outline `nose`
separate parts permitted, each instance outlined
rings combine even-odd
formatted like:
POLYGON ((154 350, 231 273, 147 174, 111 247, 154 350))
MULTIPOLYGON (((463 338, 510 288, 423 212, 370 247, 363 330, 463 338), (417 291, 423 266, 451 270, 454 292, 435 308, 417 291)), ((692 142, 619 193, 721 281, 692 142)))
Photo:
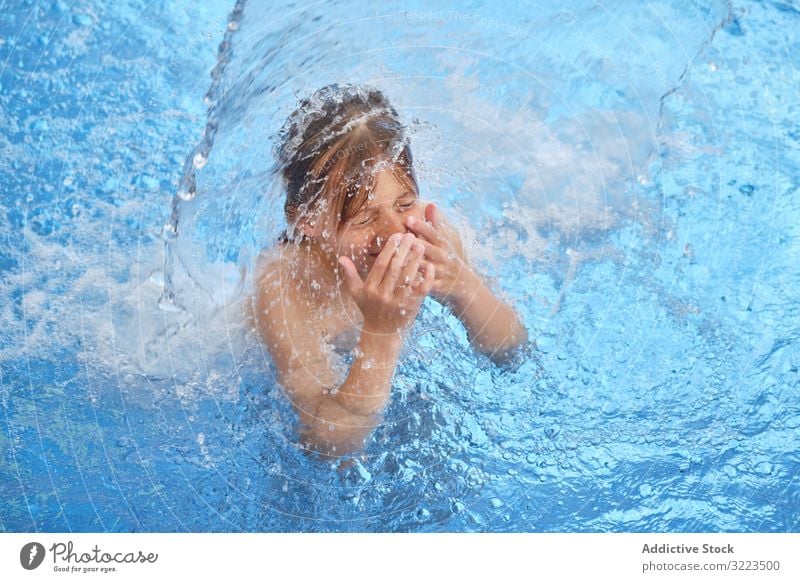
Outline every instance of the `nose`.
POLYGON ((404 234, 410 232, 404 223, 403 216, 394 212, 384 213, 380 220, 376 232, 376 240, 377 246, 381 248, 392 235, 396 233, 404 234))

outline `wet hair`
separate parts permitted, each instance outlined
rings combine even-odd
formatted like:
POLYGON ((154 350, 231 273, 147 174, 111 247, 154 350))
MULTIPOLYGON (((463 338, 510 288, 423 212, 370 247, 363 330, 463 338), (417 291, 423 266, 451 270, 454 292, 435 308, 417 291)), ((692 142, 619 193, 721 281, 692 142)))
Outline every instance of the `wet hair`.
POLYGON ((333 84, 322 88, 311 96, 301 101, 282 129, 276 155, 275 172, 281 173, 286 191, 284 211, 288 227, 279 238, 280 242, 298 241, 302 238, 295 228, 299 219, 318 209, 330 208, 337 219, 336 228, 357 214, 368 201, 370 192, 374 189, 378 171, 383 168, 389 169, 397 180, 418 192, 411 151, 405 132, 396 111, 380 91, 362 86, 333 84))

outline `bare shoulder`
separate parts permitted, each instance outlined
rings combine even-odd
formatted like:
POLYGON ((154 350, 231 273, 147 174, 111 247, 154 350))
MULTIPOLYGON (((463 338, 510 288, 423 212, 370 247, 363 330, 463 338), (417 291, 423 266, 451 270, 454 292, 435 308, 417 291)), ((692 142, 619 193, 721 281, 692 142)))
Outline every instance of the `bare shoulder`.
MULTIPOLYGON (((298 321, 298 316, 310 308, 310 298, 304 292, 298 273, 304 267, 300 264, 297 251, 291 246, 279 246, 263 251, 259 257, 256 274, 255 318, 263 338, 273 342, 277 339, 269 330, 296 326, 291 325, 298 321)), ((297 327, 295 335, 303 330, 297 327)))
POLYGON ((305 291, 302 277, 297 274, 303 267, 296 262, 293 249, 282 249, 281 252, 262 253, 256 275, 257 293, 255 302, 256 318, 259 333, 276 367, 279 383, 283 386, 294 406, 300 414, 303 422, 307 424, 312 421, 313 413, 323 394, 323 389, 335 386, 339 380, 334 370, 320 330, 313 325, 309 325, 311 313, 315 311, 314 303, 305 291))

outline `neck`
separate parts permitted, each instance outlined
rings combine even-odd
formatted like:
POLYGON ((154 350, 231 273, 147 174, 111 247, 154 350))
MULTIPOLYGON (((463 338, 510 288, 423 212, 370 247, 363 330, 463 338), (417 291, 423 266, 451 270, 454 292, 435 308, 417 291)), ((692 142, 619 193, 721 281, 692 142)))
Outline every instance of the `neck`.
POLYGON ((341 276, 336 277, 340 267, 338 263, 338 257, 327 249, 323 249, 317 239, 305 238, 298 244, 303 256, 307 258, 309 262, 308 266, 324 280, 319 282, 324 284, 331 289, 335 289, 341 292, 346 292, 346 286, 341 276))
POLYGON ((349 314, 351 320, 356 321, 360 316, 361 312, 351 295, 341 274, 337 278, 337 273, 341 273, 338 258, 334 254, 321 248, 319 241, 309 238, 305 238, 297 244, 298 253, 305 265, 297 265, 295 272, 312 272, 314 279, 319 285, 316 289, 310 285, 305 285, 316 302, 342 308, 349 314))

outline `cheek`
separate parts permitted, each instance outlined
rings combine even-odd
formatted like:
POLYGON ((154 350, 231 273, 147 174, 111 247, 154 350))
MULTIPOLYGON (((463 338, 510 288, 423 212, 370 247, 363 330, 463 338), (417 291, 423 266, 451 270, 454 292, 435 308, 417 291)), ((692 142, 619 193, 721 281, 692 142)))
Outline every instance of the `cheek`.
POLYGON ((339 246, 338 250, 340 254, 347 254, 347 256, 353 256, 358 257, 361 255, 366 254, 369 243, 367 237, 362 233, 351 232, 346 236, 339 240, 339 246))

